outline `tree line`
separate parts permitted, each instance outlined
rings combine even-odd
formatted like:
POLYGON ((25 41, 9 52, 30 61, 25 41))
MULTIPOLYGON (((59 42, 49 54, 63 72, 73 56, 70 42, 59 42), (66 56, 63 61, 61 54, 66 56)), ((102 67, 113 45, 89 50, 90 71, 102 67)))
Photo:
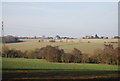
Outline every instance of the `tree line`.
POLYGON ((120 65, 120 59, 119 61, 120 55, 120 47, 114 48, 113 47, 113 46, 109 44, 110 45, 104 45, 104 49, 97 49, 95 50, 93 55, 86 54, 81 52, 79 49, 75 48, 69 53, 65 53, 63 49, 61 49, 57 46, 49 46, 43 47, 39 49, 38 48, 36 49, 22 52, 21 50, 11 49, 5 46, 3 47, 2 52, 2 57, 11 58, 24 58, 39 59, 45 59, 50 62, 68 63, 89 63, 104 64, 119 65, 120 65))
POLYGON ((19 42, 23 42, 21 41, 16 37, 8 35, 9 36, 0 37, 1 41, 2 39, 1 43, 12 43, 19 42))

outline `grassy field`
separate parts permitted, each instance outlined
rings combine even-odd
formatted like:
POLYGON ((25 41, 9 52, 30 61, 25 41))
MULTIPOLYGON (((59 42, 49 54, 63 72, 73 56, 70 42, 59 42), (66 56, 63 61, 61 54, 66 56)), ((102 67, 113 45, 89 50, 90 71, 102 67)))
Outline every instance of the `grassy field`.
POLYGON ((3 78, 10 79, 54 79, 52 78, 57 79, 85 79, 89 78, 87 79, 100 78, 114 78, 118 77, 118 66, 114 65, 110 65, 96 64, 89 64, 73 63, 51 63, 46 61, 46 60, 35 59, 31 59, 15 58, 3 58, 3 78))
MULTIPOLYGON (((38 40, 39 39, 21 39, 25 42, 14 43, 10 43, 4 44, 7 46, 11 48, 19 49, 23 51, 28 50, 32 50, 36 48, 46 47, 45 46, 47 45, 58 46, 63 49, 66 51, 64 52, 72 52, 70 51, 74 48, 78 48, 79 49, 84 53, 93 54, 94 50, 100 48, 104 48, 104 44, 103 41, 105 40, 100 39, 102 40, 98 40, 98 42, 94 42, 88 43, 85 41, 89 41, 87 40, 84 41, 86 42, 71 42, 65 43, 67 42, 57 42, 53 43, 47 42, 43 42, 39 43, 38 40), (100 42, 101 41, 103 42, 100 42)), ((113 42, 113 46, 116 47, 119 45, 115 43, 114 44, 113 42)))
MULTIPOLYGON (((113 65, 97 64, 92 64, 74 63, 55 63, 47 62, 46 60, 40 59, 33 59, 15 58, 3 58, 2 60, 3 66, 2 64, 3 72, 3 79, 16 80, 21 80, 23 79, 35 81, 33 80, 38 79, 95 79, 93 78, 102 79, 106 79, 113 78, 117 79, 118 77, 118 67, 117 65, 113 65)), ((6 46, 24 51, 27 50, 34 50, 35 48, 39 48, 44 47, 47 45, 58 46, 63 49, 66 51, 64 52, 72 52, 70 51, 74 48, 77 48, 81 50, 83 53, 92 54, 93 54, 94 50, 100 48, 104 48, 104 40, 99 40, 97 43, 95 39, 94 42, 89 43, 87 42, 88 40, 83 41, 85 42, 57 42, 53 43, 47 42, 43 42, 39 43, 38 40, 39 39, 23 39, 24 42, 14 43, 9 43, 5 44, 6 46)), ((117 43, 113 43, 114 48, 115 47, 118 47, 118 45, 117 43)))
POLYGON ((31 59, 17 58, 3 58, 2 63, 3 61, 3 69, 70 69, 85 70, 90 70, 94 71, 92 70, 97 71, 95 70, 99 71, 97 70, 104 71, 116 71, 118 70, 118 66, 113 65, 109 65, 95 64, 89 64, 75 63, 56 63, 46 62, 48 61, 41 59, 43 60, 37 59, 31 59))

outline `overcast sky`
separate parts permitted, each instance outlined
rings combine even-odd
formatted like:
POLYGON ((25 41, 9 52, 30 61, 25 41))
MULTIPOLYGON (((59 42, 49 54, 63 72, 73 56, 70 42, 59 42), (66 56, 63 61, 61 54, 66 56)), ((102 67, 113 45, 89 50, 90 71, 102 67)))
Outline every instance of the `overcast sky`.
POLYGON ((74 37, 82 37, 88 35, 93 35, 97 34, 100 36, 105 36, 112 37, 116 35, 118 35, 118 7, 117 2, 70 2, 45 2, 4 2, 2 7, 3 11, 3 19, 4 23, 5 35, 24 36, 43 36, 41 35, 50 36, 57 36, 55 35, 74 37))

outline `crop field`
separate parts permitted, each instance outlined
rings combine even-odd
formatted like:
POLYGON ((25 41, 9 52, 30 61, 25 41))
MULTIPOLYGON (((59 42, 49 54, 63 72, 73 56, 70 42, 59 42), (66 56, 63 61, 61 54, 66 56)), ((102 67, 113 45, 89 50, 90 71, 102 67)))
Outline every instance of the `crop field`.
MULTIPOLYGON (((47 45, 55 46, 59 46, 61 48, 65 50, 65 52, 72 52, 70 51, 74 48, 77 48, 81 50, 83 53, 92 54, 93 54, 93 53, 95 49, 100 49, 98 48, 103 49, 104 47, 104 41, 114 41, 112 42, 117 41, 119 40, 115 39, 107 39, 109 40, 105 39, 107 40, 102 39, 98 40, 92 39, 94 40, 87 39, 89 40, 85 39, 79 42, 77 39, 71 42, 70 41, 68 42, 38 42, 39 39, 23 39, 21 40, 25 42, 14 43, 10 43, 4 44, 7 46, 11 48, 13 48, 18 49, 23 51, 28 50, 34 50, 32 49, 44 47, 47 45), (91 41, 89 44, 88 41, 91 41)), ((115 47, 118 47, 118 43, 113 43, 111 44, 115 47)))
POLYGON ((16 79, 14 80, 19 79, 54 79, 52 78, 57 79, 61 79, 62 76, 62 79, 82 79, 89 78, 87 79, 94 78, 117 78, 118 76, 118 67, 117 65, 113 65, 97 64, 91 64, 75 63, 55 63, 47 62, 46 60, 36 59, 32 59, 16 58, 4 58, 2 59, 3 63, 3 66, 2 64, 3 70, 3 78, 16 79))

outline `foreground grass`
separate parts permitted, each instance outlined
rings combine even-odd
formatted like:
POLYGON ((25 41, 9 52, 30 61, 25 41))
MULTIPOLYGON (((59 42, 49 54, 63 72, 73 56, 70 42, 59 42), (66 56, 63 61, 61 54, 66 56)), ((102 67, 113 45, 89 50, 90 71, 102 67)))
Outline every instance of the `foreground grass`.
POLYGON ((104 78, 118 78, 118 66, 114 65, 110 65, 96 64, 90 64, 74 63, 52 63, 45 61, 47 60, 33 59, 16 58, 4 58, 2 59, 3 65, 3 79, 16 80, 21 80, 19 79, 23 80, 22 79, 30 80, 34 81, 36 79, 88 79, 101 78, 99 79, 104 78))
POLYGON ((102 71, 116 71, 118 70, 118 66, 114 65, 110 65, 98 64, 90 64, 76 63, 54 63, 48 62, 45 60, 35 59, 31 59, 17 58, 4 58, 2 59, 3 65, 2 64, 4 70, 5 69, 71 69, 84 70, 88 70, 97 71, 95 70, 99 71, 97 70, 102 71))

